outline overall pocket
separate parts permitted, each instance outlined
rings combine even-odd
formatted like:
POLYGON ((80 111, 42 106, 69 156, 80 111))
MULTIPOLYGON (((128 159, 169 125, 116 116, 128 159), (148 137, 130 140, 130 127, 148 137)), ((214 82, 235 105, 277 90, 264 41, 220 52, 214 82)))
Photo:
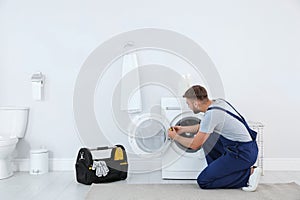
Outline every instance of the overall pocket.
POLYGON ((225 149, 227 153, 230 153, 228 154, 234 157, 234 158, 238 158, 239 156, 239 151, 238 147, 239 145, 237 144, 233 144, 235 145, 229 145, 225 146, 225 149))

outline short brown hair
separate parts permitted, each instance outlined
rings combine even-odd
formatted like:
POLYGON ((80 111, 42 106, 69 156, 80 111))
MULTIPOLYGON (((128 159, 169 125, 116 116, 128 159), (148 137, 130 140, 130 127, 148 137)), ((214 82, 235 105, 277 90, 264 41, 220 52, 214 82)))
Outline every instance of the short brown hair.
POLYGON ((185 98, 196 99, 200 100, 204 100, 208 99, 208 97, 207 92, 205 88, 199 85, 195 85, 191 87, 185 92, 186 93, 182 96, 185 98))

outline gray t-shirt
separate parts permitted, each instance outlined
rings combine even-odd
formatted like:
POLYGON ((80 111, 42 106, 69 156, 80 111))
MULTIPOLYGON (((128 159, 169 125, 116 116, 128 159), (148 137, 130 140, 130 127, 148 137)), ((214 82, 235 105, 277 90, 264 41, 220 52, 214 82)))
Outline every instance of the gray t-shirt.
MULTIPOLYGON (((212 109, 205 112, 203 119, 201 121, 199 130, 200 132, 209 133, 215 132, 230 140, 235 141, 244 142, 248 142, 252 140, 249 133, 243 123, 233 117, 225 112, 221 110, 216 109, 212 109)), ((213 102, 209 107, 217 106, 227 110, 238 116, 238 115, 224 100, 218 99, 217 100, 213 100, 213 102)))

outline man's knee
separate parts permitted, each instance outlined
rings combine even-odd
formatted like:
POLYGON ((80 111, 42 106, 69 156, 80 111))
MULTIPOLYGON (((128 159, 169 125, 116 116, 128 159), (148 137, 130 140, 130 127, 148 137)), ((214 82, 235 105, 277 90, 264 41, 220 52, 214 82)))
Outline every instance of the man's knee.
POLYGON ((197 179, 197 182, 200 188, 203 189, 209 189, 209 185, 210 181, 209 183, 207 176, 206 177, 205 173, 201 172, 203 173, 200 173, 197 179))

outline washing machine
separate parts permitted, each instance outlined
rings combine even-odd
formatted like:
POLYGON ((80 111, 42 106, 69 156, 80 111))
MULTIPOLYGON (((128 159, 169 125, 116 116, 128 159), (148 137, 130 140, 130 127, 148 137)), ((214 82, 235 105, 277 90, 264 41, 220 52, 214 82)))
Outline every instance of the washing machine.
MULTIPOLYGON (((202 148, 195 150, 185 147, 178 142, 169 140, 170 142, 168 148, 166 148, 162 157, 162 179, 196 179, 200 173, 207 165, 204 152, 202 148)), ((186 126, 193 125, 201 123, 201 119, 203 118, 203 113, 195 114, 189 109, 186 103, 184 98, 166 97, 161 99, 161 114, 168 122, 169 126, 176 126, 174 125, 186 126)), ((194 137, 195 133, 183 133, 182 136, 190 138, 194 137)))
POLYGON ((161 158, 164 153, 171 143, 168 139, 168 133, 169 123, 165 118, 158 114, 150 113, 139 115, 133 119, 129 127, 129 143, 131 147, 135 154, 141 158, 144 158, 148 160, 152 159, 161 158))

